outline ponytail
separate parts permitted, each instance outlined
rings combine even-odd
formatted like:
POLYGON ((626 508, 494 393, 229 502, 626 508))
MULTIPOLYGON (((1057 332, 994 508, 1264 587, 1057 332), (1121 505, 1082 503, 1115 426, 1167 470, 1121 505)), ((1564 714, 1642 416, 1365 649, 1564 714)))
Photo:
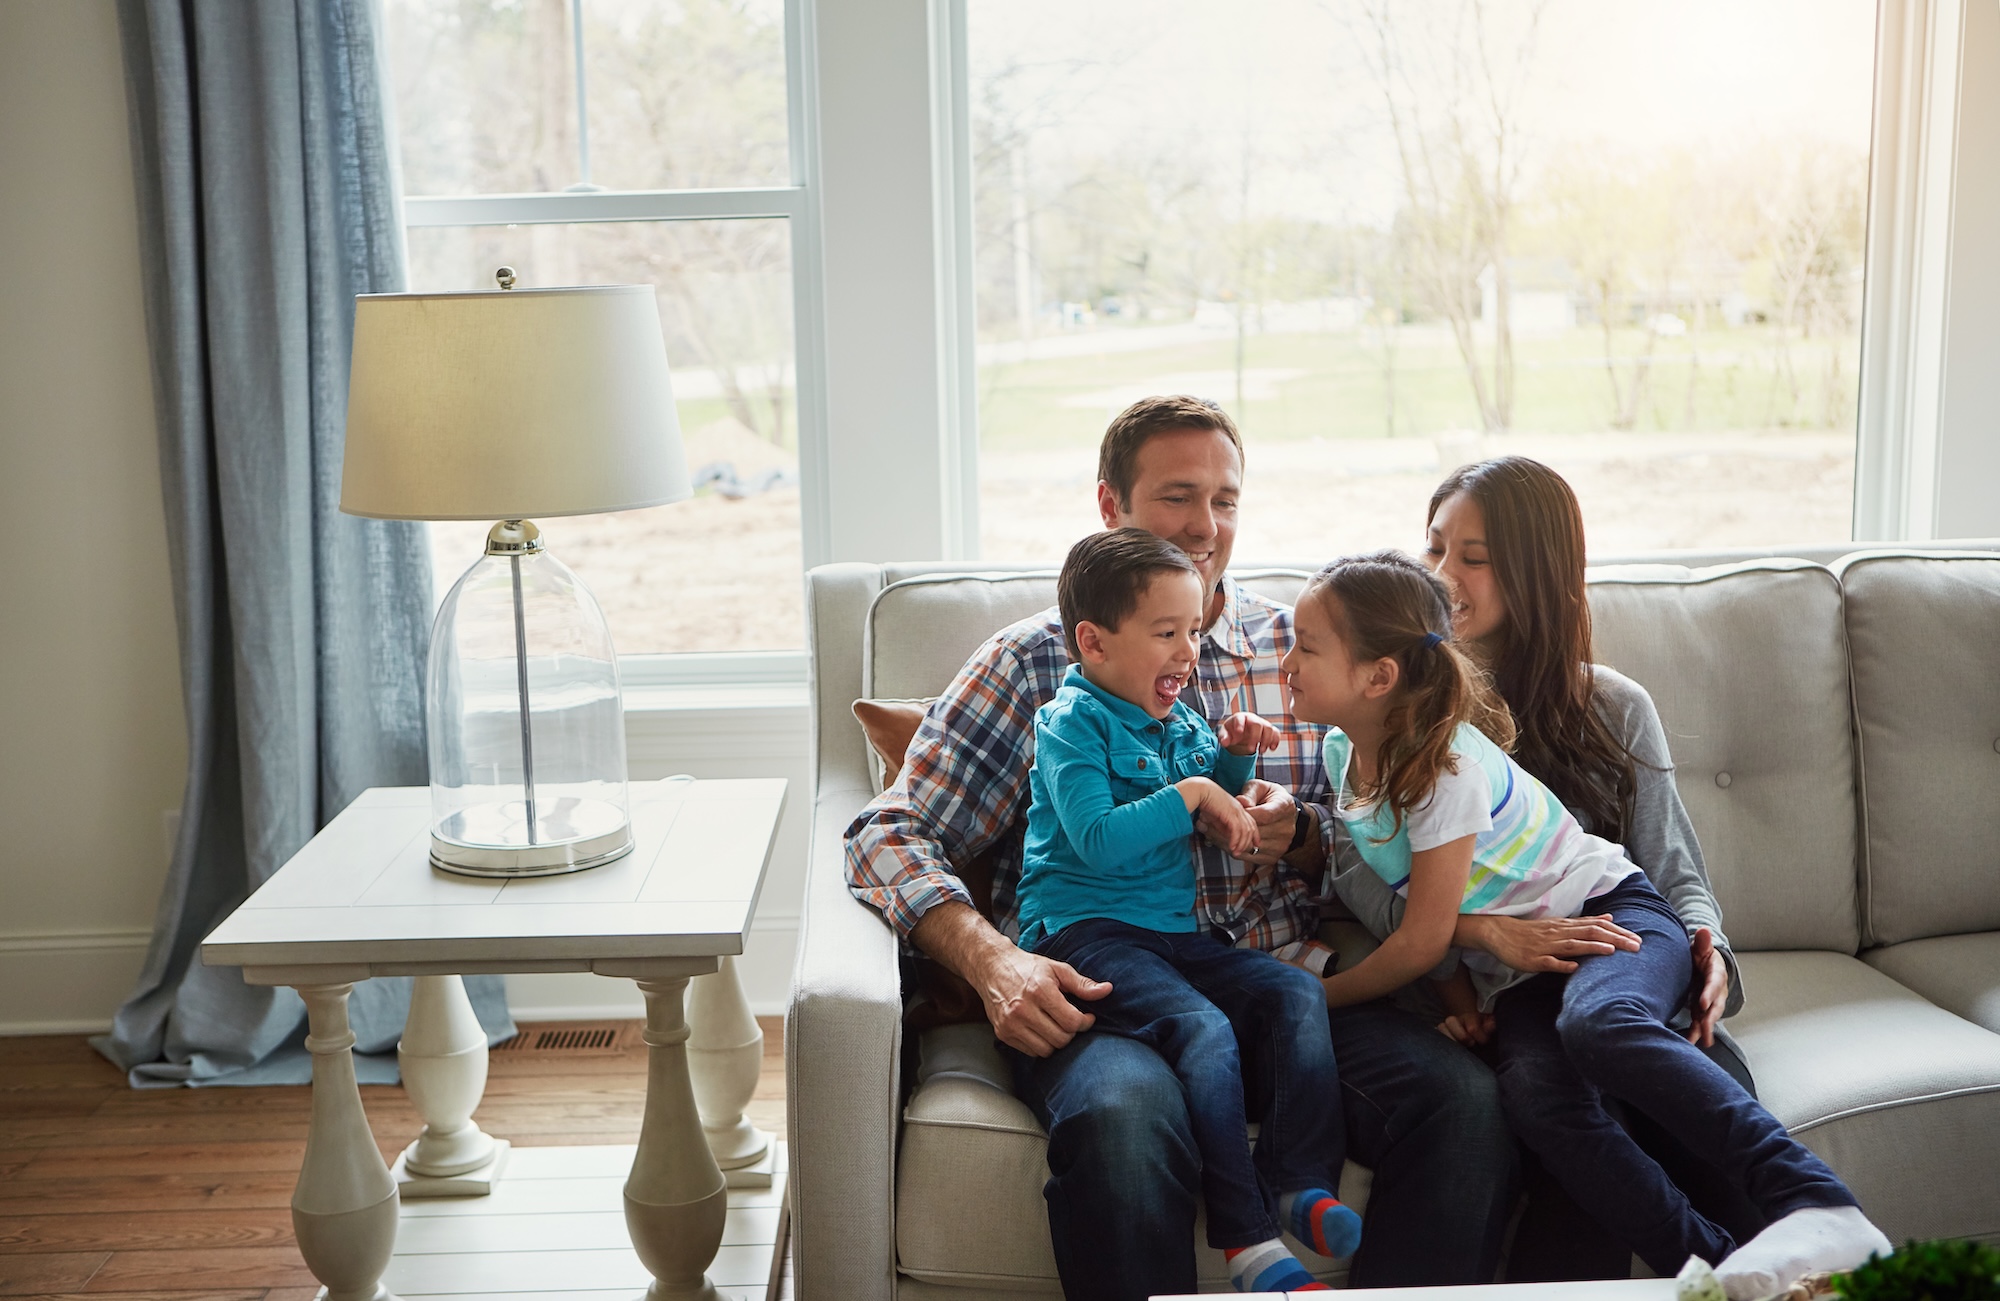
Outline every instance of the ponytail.
POLYGON ((1430 797, 1444 771, 1455 771, 1452 746, 1459 725, 1469 721, 1504 750, 1512 749, 1515 737, 1514 721, 1484 672, 1451 641, 1449 592, 1441 580, 1404 552, 1390 550, 1336 560, 1312 578, 1300 600, 1319 600, 1357 662, 1394 658, 1401 673, 1385 722, 1385 735, 1375 760, 1376 778, 1354 792, 1365 801, 1386 803, 1394 818, 1392 836, 1401 829, 1403 817, 1430 797))

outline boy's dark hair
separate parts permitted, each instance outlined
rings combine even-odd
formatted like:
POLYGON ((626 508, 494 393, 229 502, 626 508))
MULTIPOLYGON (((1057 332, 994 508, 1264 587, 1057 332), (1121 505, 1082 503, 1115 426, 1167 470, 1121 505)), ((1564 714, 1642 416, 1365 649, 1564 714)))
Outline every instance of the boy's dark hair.
POLYGON ((1112 419, 1100 444, 1099 480, 1111 486, 1122 509, 1129 509, 1136 479, 1138 454, 1145 443, 1155 436, 1181 430, 1214 430, 1224 433, 1235 447, 1240 466, 1243 460, 1242 439, 1231 417, 1217 403, 1187 395, 1147 397, 1132 404, 1112 419))
POLYGON ((1156 573, 1185 572, 1199 576, 1199 570, 1181 548, 1143 529, 1127 527, 1090 534, 1076 543, 1067 555, 1058 580, 1058 604, 1069 656, 1074 662, 1082 659, 1073 629, 1085 620, 1111 631, 1132 612, 1156 573))

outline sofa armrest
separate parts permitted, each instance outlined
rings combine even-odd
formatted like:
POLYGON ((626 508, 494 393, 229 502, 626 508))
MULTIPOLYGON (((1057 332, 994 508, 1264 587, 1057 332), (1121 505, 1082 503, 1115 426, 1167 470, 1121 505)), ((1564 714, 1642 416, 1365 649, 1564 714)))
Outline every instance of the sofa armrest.
POLYGON ((880 914, 849 894, 844 876, 843 831, 871 794, 859 788, 821 790, 817 797, 799 945, 786 1021, 787 1118, 790 1149, 791 1227, 797 1295, 804 1301, 890 1299, 895 1293, 894 1184, 899 1099, 902 1008, 898 940, 880 914))

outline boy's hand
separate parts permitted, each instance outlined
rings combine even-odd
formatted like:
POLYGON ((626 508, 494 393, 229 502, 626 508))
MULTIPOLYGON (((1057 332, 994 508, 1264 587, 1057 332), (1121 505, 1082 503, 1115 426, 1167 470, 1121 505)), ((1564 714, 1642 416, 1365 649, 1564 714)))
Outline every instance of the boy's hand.
POLYGON ((1456 1042, 1469 1047, 1483 1045, 1491 1041, 1494 1030, 1494 1018, 1491 1013, 1474 1012, 1450 1015, 1437 1028, 1456 1042))
POLYGON ((1188 808, 1212 839, 1226 848, 1232 857, 1241 858, 1257 849, 1260 839, 1257 824, 1246 809, 1211 779, 1204 777, 1190 777, 1176 784, 1188 808))
POLYGON ((1231 753, 1241 756, 1273 751, 1280 745, 1280 735, 1276 726, 1254 713, 1239 712, 1226 717, 1216 729, 1217 741, 1231 753))

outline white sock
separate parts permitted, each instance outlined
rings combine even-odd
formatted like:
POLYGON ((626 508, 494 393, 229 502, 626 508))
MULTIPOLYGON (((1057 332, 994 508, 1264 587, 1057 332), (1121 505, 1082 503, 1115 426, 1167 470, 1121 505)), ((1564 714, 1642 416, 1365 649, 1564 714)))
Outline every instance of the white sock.
POLYGON ((1730 1301, 1749 1301, 1779 1293, 1809 1273, 1849 1270, 1865 1262, 1871 1254, 1889 1255, 1893 1249, 1887 1238, 1854 1206, 1809 1208, 1797 1211, 1772 1224, 1717 1265, 1716 1272, 1730 1301))

